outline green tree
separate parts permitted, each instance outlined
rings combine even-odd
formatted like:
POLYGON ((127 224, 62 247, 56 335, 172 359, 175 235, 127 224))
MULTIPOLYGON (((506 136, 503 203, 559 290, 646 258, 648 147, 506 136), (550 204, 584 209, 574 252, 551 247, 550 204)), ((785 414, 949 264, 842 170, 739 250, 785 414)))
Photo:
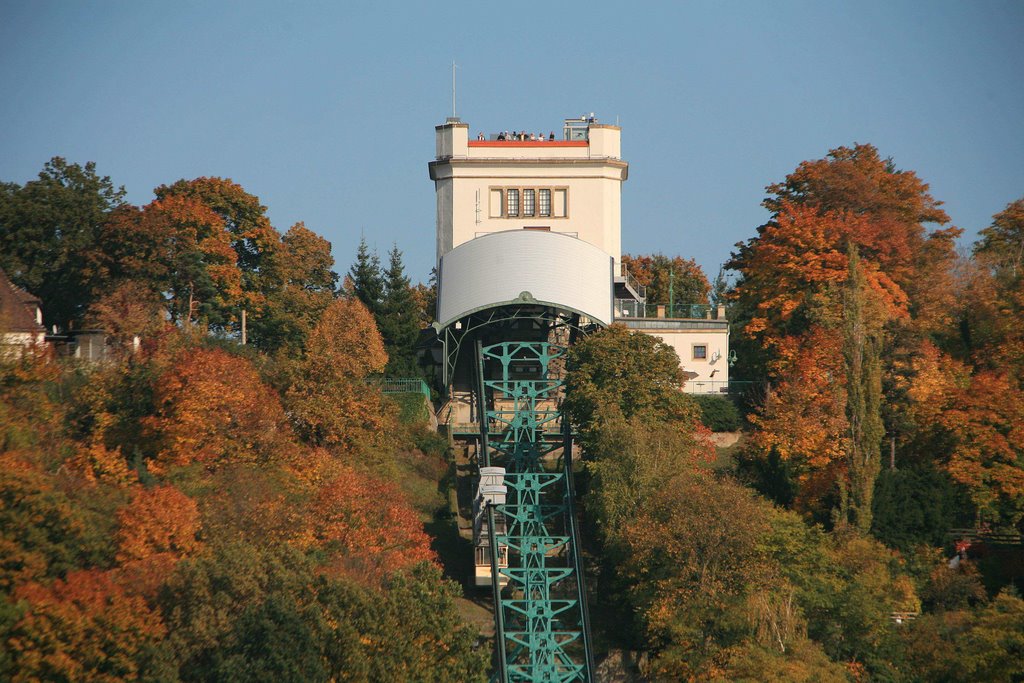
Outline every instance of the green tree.
POLYGON ((389 359, 385 371, 388 376, 402 377, 414 377, 420 373, 416 360, 415 345, 419 336, 418 310, 409 279, 405 276, 401 253, 395 244, 389 255, 389 265, 384 274, 385 289, 379 317, 377 322, 389 359))
POLYGON ((237 255, 237 266, 244 274, 243 288, 246 292, 259 293, 263 291, 262 274, 265 269, 266 262, 280 241, 280 237, 266 216, 266 207, 260 204, 259 198, 247 192, 238 184, 229 179, 214 177, 202 177, 191 180, 179 180, 170 185, 163 185, 155 189, 154 193, 158 199, 174 196, 185 197, 200 201, 224 220, 224 226, 231 237, 231 244, 237 255))
POLYGON ((27 182, 22 188, 13 183, 0 183, 0 265, 13 282, 42 298, 44 319, 47 325, 55 324, 65 328, 77 321, 91 302, 94 289, 84 256, 95 242, 99 230, 112 211, 123 204, 124 188, 115 188, 108 176, 97 176, 94 162, 81 165, 55 157, 45 164, 37 179, 27 182))
POLYGON ((291 357, 300 355, 310 332, 334 298, 339 275, 333 271, 334 262, 329 242, 300 222, 291 227, 268 259, 266 277, 266 296, 258 310, 251 318, 250 333, 254 344, 260 349, 270 352, 281 350, 291 357))
POLYGON ((909 668, 913 679, 970 683, 974 681, 1017 681, 1024 677, 1024 602, 1011 591, 1003 591, 988 605, 978 610, 943 611, 923 616, 911 622, 902 637, 908 652, 909 668))
POLYGON ((872 310, 872 303, 861 268, 857 247, 850 245, 848 251, 848 279, 844 290, 843 323, 844 334, 843 355, 845 361, 847 398, 846 407, 849 433, 846 442, 846 477, 840 484, 840 524, 851 523, 864 534, 871 529, 872 501, 876 480, 881 467, 880 444, 884 431, 881 415, 881 322, 878 312, 872 310))
POLYGON ((348 274, 348 285, 351 294, 355 296, 371 313, 375 320, 379 319, 385 292, 385 283, 381 273, 381 265, 379 257, 376 253, 371 254, 365 238, 361 238, 357 253, 357 257, 348 274))
POLYGON ((888 546, 907 552, 923 543, 938 548, 946 543, 948 529, 969 526, 973 523, 973 508, 965 492, 958 488, 948 475, 927 464, 896 469, 886 469, 881 472, 877 482, 873 501, 872 534, 888 546))
POLYGON ((672 348, 652 336, 632 331, 622 325, 614 325, 584 339, 571 349, 568 356, 569 373, 567 378, 564 408, 577 427, 585 450, 596 449, 601 421, 616 413, 627 419, 643 414, 663 420, 677 420, 683 429, 696 424, 698 413, 692 400, 680 390, 684 380, 678 357, 672 348))

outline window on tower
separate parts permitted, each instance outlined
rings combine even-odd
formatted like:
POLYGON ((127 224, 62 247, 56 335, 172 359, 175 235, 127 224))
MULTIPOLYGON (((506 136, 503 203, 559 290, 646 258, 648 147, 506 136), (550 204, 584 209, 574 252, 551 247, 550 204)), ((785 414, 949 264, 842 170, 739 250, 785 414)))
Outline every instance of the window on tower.
POLYGON ((494 218, 523 218, 527 217, 568 218, 568 189, 563 187, 548 188, 524 187, 489 187, 490 205, 489 217, 494 218))
POLYGON ((507 217, 519 217, 519 189, 509 189, 506 191, 507 199, 507 217))
POLYGON ((523 216, 535 216, 535 195, 536 193, 534 189, 523 189, 523 216))
POLYGON ((550 217, 551 213, 551 189, 538 189, 539 209, 539 215, 543 217, 550 217))

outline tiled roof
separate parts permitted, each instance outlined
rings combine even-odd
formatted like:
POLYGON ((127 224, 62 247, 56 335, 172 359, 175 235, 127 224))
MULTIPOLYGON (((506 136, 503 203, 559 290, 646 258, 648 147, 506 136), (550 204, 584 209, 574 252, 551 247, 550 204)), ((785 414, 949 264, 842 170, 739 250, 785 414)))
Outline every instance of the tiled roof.
POLYGON ((41 303, 40 299, 13 284, 4 272, 0 269, 0 332, 40 332, 45 331, 45 327, 36 321, 36 309, 41 303))

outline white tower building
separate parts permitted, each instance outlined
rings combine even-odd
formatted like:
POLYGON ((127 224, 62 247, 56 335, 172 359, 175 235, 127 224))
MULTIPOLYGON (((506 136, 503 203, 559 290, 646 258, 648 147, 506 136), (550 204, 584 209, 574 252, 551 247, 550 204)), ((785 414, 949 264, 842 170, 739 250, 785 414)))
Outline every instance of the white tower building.
POLYGON ((575 310, 604 325, 614 321, 658 337, 675 349, 689 378, 685 390, 704 393, 728 390, 728 326, 723 310, 687 310, 688 317, 665 317, 665 306, 647 306, 644 289, 621 265, 621 192, 630 166, 621 158, 621 128, 599 123, 592 115, 564 121, 561 131, 542 134, 513 131, 471 135, 469 124, 453 117, 435 128, 436 153, 428 168, 436 190, 436 243, 439 272, 450 275, 440 280, 438 323, 444 327, 469 310, 515 299, 521 293, 575 310), (507 234, 475 249, 456 249, 478 238, 509 232, 550 233, 585 243, 589 248, 554 239, 507 234), (611 259, 610 271, 604 271, 598 251, 611 259), (609 272, 610 283, 601 273, 609 272))

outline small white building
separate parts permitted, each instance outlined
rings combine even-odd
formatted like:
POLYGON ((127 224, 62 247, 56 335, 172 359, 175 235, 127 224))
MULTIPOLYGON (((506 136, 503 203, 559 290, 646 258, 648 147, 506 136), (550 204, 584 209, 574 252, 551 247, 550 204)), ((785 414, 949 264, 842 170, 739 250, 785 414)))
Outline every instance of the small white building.
POLYGON ((684 390, 689 393, 729 393, 729 325, 725 317, 724 305, 714 310, 709 309, 705 317, 674 318, 656 317, 617 318, 616 322, 622 323, 631 329, 656 337, 674 349, 679 357, 681 366, 687 378, 684 390))

